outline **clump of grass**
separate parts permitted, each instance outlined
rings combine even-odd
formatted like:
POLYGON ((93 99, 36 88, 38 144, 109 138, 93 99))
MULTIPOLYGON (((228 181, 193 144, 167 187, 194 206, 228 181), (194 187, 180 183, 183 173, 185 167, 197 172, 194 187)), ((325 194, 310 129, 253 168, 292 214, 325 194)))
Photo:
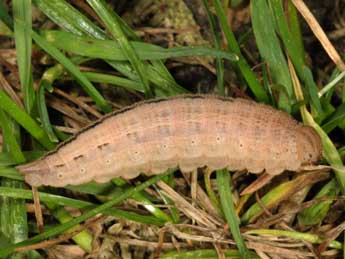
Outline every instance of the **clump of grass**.
MULTIPOLYGON (((309 256, 308 246, 295 250, 285 248, 280 241, 266 242, 267 236, 288 237, 291 242, 306 242, 317 245, 321 254, 327 249, 343 252, 342 239, 334 240, 342 230, 336 229, 336 222, 332 222, 333 231, 331 237, 309 233, 309 228, 322 229, 336 197, 345 190, 342 159, 329 135, 335 128, 343 129, 344 105, 343 82, 344 72, 335 68, 324 87, 317 85, 312 72, 318 69, 307 65, 297 10, 290 1, 285 7, 279 0, 256 0, 250 2, 252 30, 260 57, 254 72, 234 33, 228 23, 228 1, 201 1, 213 35, 213 47, 197 46, 182 46, 167 48, 143 41, 104 0, 87 0, 88 10, 104 25, 98 26, 84 13, 63 0, 12 0, 12 14, 0 1, 0 30, 8 43, 15 43, 20 89, 13 89, 1 70, 0 82, 7 85, 0 90, 0 123, 3 142, 0 157, 0 237, 0 258, 15 253, 43 258, 43 253, 26 251, 46 247, 45 239, 54 244, 70 238, 86 252, 92 253, 93 232, 83 228, 86 221, 100 213, 110 217, 102 222, 104 232, 112 230, 114 225, 137 233, 137 239, 122 235, 118 242, 147 246, 163 258, 216 258, 223 255, 229 258, 258 258, 263 255, 288 253, 292 256, 309 256), (312 174, 282 176, 256 193, 239 197, 239 193, 250 184, 251 178, 223 170, 216 172, 216 178, 205 177, 205 190, 195 176, 191 182, 180 177, 172 170, 139 183, 117 179, 105 184, 90 183, 79 186, 67 186, 61 190, 50 188, 38 188, 40 202, 50 211, 51 216, 43 215, 47 223, 45 232, 40 233, 28 223, 26 204, 33 199, 33 194, 13 166, 32 160, 55 147, 58 142, 69 137, 65 132, 70 132, 118 106, 100 86, 106 84, 121 92, 122 99, 140 96, 147 98, 175 95, 190 92, 177 83, 164 64, 167 60, 184 56, 213 57, 215 61, 218 95, 229 93, 229 83, 224 78, 228 64, 232 67, 243 91, 259 102, 263 102, 302 118, 303 122, 315 128, 322 138, 324 162, 334 167, 334 174, 317 171, 312 174), (52 30, 32 26, 32 4, 57 26, 52 30), (69 88, 69 100, 75 100, 74 105, 54 94, 54 89, 66 87, 66 81, 69 88), (52 108, 64 114, 75 113, 73 118, 60 116, 67 124, 57 127, 52 108), (197 187, 196 197, 191 202, 186 191, 189 184, 193 190, 197 187), (103 69, 85 70, 85 66, 100 62, 103 69), (83 213, 75 218, 67 208, 77 209, 83 213), (174 246, 186 249, 192 246, 194 251, 175 252, 174 246), (293 208, 287 206, 284 200, 296 204, 293 208), (154 233, 147 239, 147 231, 148 227, 154 233), (331 102, 335 97, 340 101, 339 106, 331 102), (34 52, 40 52, 40 61, 35 57, 34 52), (260 235, 263 241, 255 239, 254 235, 260 235), (277 222, 277 215, 286 220, 277 222), (48 66, 39 63, 48 60, 48 66), (286 208, 292 213, 286 215, 286 208)), ((16 74, 9 62, 6 67, 9 74, 16 74)))

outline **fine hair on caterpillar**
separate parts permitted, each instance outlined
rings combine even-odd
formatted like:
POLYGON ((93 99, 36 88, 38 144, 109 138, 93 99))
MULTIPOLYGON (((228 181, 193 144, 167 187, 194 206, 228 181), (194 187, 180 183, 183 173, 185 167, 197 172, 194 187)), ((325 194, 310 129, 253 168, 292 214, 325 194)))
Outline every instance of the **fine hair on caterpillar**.
POLYGON ((25 177, 26 182, 33 186, 46 185, 54 186, 77 185, 91 181, 104 182, 116 177, 131 179, 142 173, 148 175, 155 175, 163 172, 170 168, 178 167, 185 172, 192 171, 199 167, 207 166, 212 170, 226 168, 230 170, 247 170, 252 173, 260 173, 264 171, 273 176, 286 170, 297 171, 301 166, 314 163, 319 160, 322 149, 320 137, 313 128, 300 124, 287 113, 276 110, 269 106, 246 100, 202 95, 189 95, 150 100, 128 107, 105 116, 80 132, 41 158, 28 164, 16 167, 25 177))

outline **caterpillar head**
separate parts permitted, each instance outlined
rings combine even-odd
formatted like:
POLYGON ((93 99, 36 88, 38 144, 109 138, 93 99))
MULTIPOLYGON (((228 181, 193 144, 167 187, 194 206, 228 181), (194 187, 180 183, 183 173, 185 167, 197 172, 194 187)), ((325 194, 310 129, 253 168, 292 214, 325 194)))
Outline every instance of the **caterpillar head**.
POLYGON ((299 159, 301 161, 301 165, 309 165, 315 163, 320 159, 322 151, 322 145, 320 136, 318 134, 312 127, 308 126, 303 126, 297 129, 297 147, 299 159))

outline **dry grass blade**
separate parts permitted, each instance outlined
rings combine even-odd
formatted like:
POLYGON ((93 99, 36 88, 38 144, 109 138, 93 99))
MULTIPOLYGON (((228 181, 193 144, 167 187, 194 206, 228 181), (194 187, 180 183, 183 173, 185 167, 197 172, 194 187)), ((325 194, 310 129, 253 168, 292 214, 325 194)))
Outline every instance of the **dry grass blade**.
POLYGON ((313 257, 315 258, 313 253, 301 251, 296 249, 290 249, 279 247, 280 246, 276 243, 270 244, 272 245, 262 243, 250 241, 246 243, 247 247, 251 249, 255 249, 255 250, 270 254, 271 255, 278 255, 280 259, 281 258, 302 258, 313 257))
MULTIPOLYGON (((105 237, 110 239, 116 242, 117 243, 122 243, 135 246, 144 247, 148 249, 159 249, 157 248, 166 249, 175 249, 177 244, 165 242, 161 243, 157 242, 152 242, 144 240, 137 239, 131 238, 127 238, 120 236, 119 237, 111 235, 102 235, 102 237, 105 237)), ((178 246, 182 248, 187 246, 187 244, 182 242, 178 242, 178 246)))
POLYGON ((40 200, 38 191, 36 187, 32 187, 33 201, 34 201, 35 215, 37 223, 37 226, 40 233, 44 231, 44 225, 42 213, 42 209, 40 204, 40 200))
POLYGON ((264 186, 269 183, 274 176, 270 175, 266 173, 265 173, 261 175, 255 181, 244 189, 240 194, 240 195, 244 195, 252 193, 260 189, 264 186))
MULTIPOLYGON (((214 206, 209 197, 204 191, 197 181, 195 181, 195 199, 192 198, 193 200, 194 201, 205 209, 210 214, 214 217, 216 217, 219 222, 222 222, 222 216, 220 212, 214 206)), ((188 178, 189 173, 183 173, 183 174, 188 185, 191 186, 191 183, 188 178)))
POLYGON ((0 89, 3 89, 12 99, 17 105, 23 109, 24 109, 24 106, 21 100, 11 86, 6 79, 0 69, 0 89))
POLYGON ((64 102, 53 96, 49 96, 48 101, 49 106, 54 109, 60 112, 70 118, 74 120, 84 126, 90 123, 90 120, 85 116, 80 115, 70 106, 64 102))
POLYGON ((305 4, 303 0, 292 0, 293 3, 298 10, 304 18, 308 24, 310 28, 318 39, 329 56, 342 72, 343 71, 345 70, 345 65, 340 56, 336 50, 333 45, 329 40, 326 34, 323 30, 318 22, 307 6, 305 4))
POLYGON ((86 223, 84 224, 76 230, 72 232, 65 234, 62 235, 55 239, 50 240, 46 240, 32 245, 23 246, 15 249, 17 252, 21 252, 33 250, 40 249, 48 248, 52 246, 68 240, 70 239, 77 234, 84 230, 91 225, 100 220, 104 220, 104 216, 96 216, 94 219, 90 220, 86 223))
POLYGON ((216 229, 216 225, 220 226, 222 222, 219 222, 204 211, 201 210, 194 207, 179 194, 175 191, 168 185, 161 181, 156 184, 165 192, 165 193, 170 199, 174 201, 176 207, 180 210, 191 219, 195 220, 198 224, 209 227, 211 229, 216 229))
POLYGON ((324 242, 320 244, 319 248, 318 246, 318 251, 320 254, 324 252, 331 242, 339 236, 345 229, 345 222, 343 222, 343 223, 339 225, 330 231, 328 233, 326 238, 324 242))
POLYGON ((81 108, 98 118, 102 117, 102 114, 92 107, 90 106, 85 102, 76 97, 65 92, 55 87, 54 92, 55 93, 63 97, 77 105, 81 108))
MULTIPOLYGON (((190 240, 200 242, 216 243, 231 244, 235 244, 235 242, 234 241, 230 239, 222 238, 222 234, 217 231, 210 229, 206 228, 196 234, 194 234, 190 233, 194 226, 190 225, 188 231, 184 232, 180 230, 179 229, 179 225, 175 225, 167 223, 165 227, 166 230, 174 235, 180 239, 190 240), (216 236, 214 237, 210 237, 209 235, 216 236)), ((184 225, 182 225, 182 227, 187 227, 184 225)))

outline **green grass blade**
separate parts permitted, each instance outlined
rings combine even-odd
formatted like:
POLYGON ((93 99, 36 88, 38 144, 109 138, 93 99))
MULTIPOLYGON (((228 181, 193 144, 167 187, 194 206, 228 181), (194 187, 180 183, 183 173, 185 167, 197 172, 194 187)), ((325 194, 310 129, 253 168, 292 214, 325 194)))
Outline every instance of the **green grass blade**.
POLYGON ((222 29, 227 40, 228 46, 228 51, 235 53, 239 57, 239 61, 237 64, 238 67, 253 93, 258 101, 268 103, 269 99, 267 94, 264 89, 257 80, 256 76, 251 69, 249 65, 244 58, 241 53, 240 48, 231 29, 230 29, 226 15, 222 5, 221 4, 220 0, 212 0, 218 18, 222 29))
POLYGON ((144 89, 142 85, 136 81, 117 76, 106 74, 97 73, 93 72, 83 72, 83 73, 90 81, 98 83, 106 83, 120 86, 129 90, 141 92, 143 93, 144 89))
MULTIPOLYGON (((18 198, 12 198, 0 197, 0 230, 10 239, 12 243, 17 243, 28 238, 28 229, 25 200, 18 198)), ((0 109, 0 121, 3 139, 3 144, 2 148, 4 152, 8 152, 16 163, 21 163, 25 161, 25 158, 20 148, 20 131, 17 123, 0 109)), ((24 188, 24 182, 6 178, 1 178, 1 186, 24 188)), ((15 255, 19 257, 24 257, 25 253, 15 255)))
POLYGON ((14 32, 15 38, 17 59, 19 72, 19 76, 21 84, 24 100, 26 111, 30 114, 34 104, 35 98, 34 90, 32 82, 31 67, 31 45, 32 47, 31 34, 32 25, 31 16, 31 0, 12 0, 13 7, 14 23, 14 32))
POLYGON ((289 112, 291 111, 291 104, 294 103, 293 90, 292 83, 284 54, 275 31, 274 20, 266 0, 259 0, 255 1, 251 1, 251 13, 253 30, 258 48, 261 56, 268 66, 270 74, 273 80, 273 84, 282 85, 286 91, 279 91, 280 94, 279 99, 279 108, 289 112))
POLYGON ((284 45, 293 63, 298 75, 302 80, 305 85, 305 89, 308 94, 309 99, 315 110, 315 117, 318 117, 320 121, 324 116, 320 101, 318 97, 318 90, 313 78, 312 74, 310 69, 305 65, 304 56, 303 44, 299 43, 302 41, 300 31, 295 21, 294 27, 290 27, 290 26, 286 18, 286 13, 280 0, 269 0, 269 3, 274 15, 276 23, 277 30, 284 45))
MULTIPOLYGON (((84 230, 79 233, 73 236, 72 238, 75 243, 79 245, 82 249, 88 253, 91 253, 92 249, 92 247, 93 237, 89 231, 90 230, 84 230)), ((61 207, 57 207, 49 205, 46 201, 45 205, 49 208, 53 215, 62 225, 73 220, 73 218, 65 209, 61 207)), ((63 232, 66 233, 72 232, 80 227, 80 225, 78 224, 74 226, 63 232)))
POLYGON ((4 91, 0 90, 0 109, 4 110, 7 114, 13 118, 19 124, 24 128, 36 139, 42 144, 45 148, 50 149, 54 148, 54 144, 50 142, 48 137, 44 131, 40 127, 30 116, 21 109, 8 97, 4 91))
MULTIPOLYGON (((127 61, 128 57, 124 53, 119 44, 110 40, 100 40, 87 37, 73 35, 73 34, 61 31, 42 31, 41 34, 44 39, 59 49, 83 56, 94 58, 100 58, 106 60, 123 61, 127 61)), ((234 54, 227 52, 202 46, 198 46, 167 48, 163 48, 159 46, 147 43, 139 42, 130 42, 133 48, 136 52, 139 58, 143 60, 157 60, 180 57, 191 56, 210 56, 218 58, 223 58, 233 62, 238 61, 238 57, 234 54)))
POLYGON ((299 57, 304 57, 305 55, 303 39, 302 31, 299 20, 299 13, 292 2, 293 1, 288 1, 288 5, 287 9, 288 13, 288 17, 287 17, 289 24, 290 32, 294 40, 295 48, 295 50, 299 52, 299 57))
POLYGON ((296 186, 301 186, 305 181, 305 176, 299 176, 292 180, 284 182, 273 188, 268 191, 261 199, 261 203, 254 203, 242 216, 241 221, 245 224, 252 223, 264 212, 264 208, 270 209, 278 204, 283 200, 285 200, 296 192, 296 186))
MULTIPOLYGON (((182 250, 178 251, 168 252, 159 257, 159 259, 197 259, 195 258, 202 259, 202 258, 209 259, 218 259, 219 255, 216 250, 208 249, 199 249, 201 250, 186 251, 182 250)), ((237 259, 242 258, 240 253, 237 250, 229 249, 222 250, 227 259, 237 259)), ((250 253, 251 259, 259 259, 260 257, 253 253, 250 253)))
POLYGON ((116 16, 113 16, 106 5, 104 1, 100 0, 86 0, 89 4, 95 11, 105 24, 107 28, 116 40, 119 43, 120 47, 139 76, 143 84, 145 89, 145 93, 148 97, 152 97, 153 95, 152 91, 150 87, 146 72, 145 65, 139 58, 132 45, 128 40, 120 25, 119 21, 116 16))
MULTIPOLYGON (((65 30, 73 33, 77 35, 87 35, 99 39, 108 39, 108 36, 98 27, 93 23, 66 1, 62 0, 34 0, 34 3, 39 7, 41 11, 47 15, 50 19, 60 26, 65 30)), ((123 62, 109 61, 108 63, 117 70, 129 78, 133 80, 139 80, 137 76, 131 67, 127 62, 123 62)))
POLYGON ((116 204, 130 197, 135 193, 141 191, 145 189, 151 185, 162 179, 174 171, 168 171, 168 172, 155 176, 143 183, 134 188, 129 189, 124 192, 120 195, 113 199, 93 209, 74 219, 69 221, 62 225, 60 225, 38 235, 25 241, 12 245, 0 250, 0 256, 6 256, 10 254, 17 248, 27 245, 42 241, 61 233, 90 218, 98 214, 103 212, 105 210, 110 208, 116 204))
MULTIPOLYGON (((11 166, 11 165, 15 165, 18 163, 13 159, 13 155, 11 155, 11 152, 0 152, 0 167, 11 166)), ((27 151, 23 152, 21 151, 24 156, 26 161, 31 161, 38 158, 43 155, 44 151, 40 151, 36 150, 38 151, 27 151)))
MULTIPOLYGON (((245 233, 248 234, 267 235, 271 236, 280 237, 281 236, 291 238, 297 240, 305 241, 309 242, 313 244, 320 244, 324 242, 324 238, 314 234, 297 232, 298 231, 291 231, 275 229, 253 229, 255 230, 250 230, 245 233)), ((341 250, 343 249, 342 244, 339 242, 334 240, 329 243, 329 247, 341 250)))
POLYGON ((329 133, 335 128, 339 125, 342 129, 343 128, 345 116, 345 103, 342 103, 342 104, 338 106, 335 112, 326 120, 325 124, 322 125, 322 129, 328 134, 329 133))
POLYGON ((81 13, 66 1, 62 0, 33 0, 33 3, 53 21, 60 27, 77 35, 82 35, 86 34, 93 37, 102 39, 107 37, 105 33, 84 15, 81 13))
POLYGON ((21 150, 19 143, 18 144, 16 136, 13 131, 14 130, 16 129, 11 129, 11 126, 15 127, 14 123, 8 117, 6 113, 1 110, 0 111, 0 124, 2 131, 3 138, 6 140, 4 144, 4 148, 3 149, 8 151, 11 155, 13 159, 16 163, 22 163, 26 160, 24 155, 21 150))
POLYGON ((2 36, 13 37, 13 33, 11 29, 2 21, 0 19, 0 36, 2 36))
POLYGON ((32 36, 36 43, 44 50, 50 55, 58 61, 70 74, 74 76, 76 80, 82 87, 89 96, 94 100, 96 104, 102 111, 110 113, 111 109, 109 105, 103 97, 98 91, 84 75, 80 72, 78 68, 57 49, 47 42, 40 36, 36 33, 32 31, 32 36))
MULTIPOLYGON (((72 32, 77 35, 87 35, 99 39, 109 39, 108 36, 103 33, 99 33, 100 29, 94 29, 95 25, 77 10, 65 1, 61 0, 34 0, 35 4, 53 21, 64 28, 64 30, 72 32)), ((152 61, 152 65, 147 66, 148 79, 158 88, 164 89, 163 93, 161 93, 160 89, 156 92, 159 96, 177 94, 175 93, 183 93, 188 92, 177 84, 165 67, 163 66, 161 61, 152 61)), ((128 78, 141 84, 140 79, 128 62, 106 60, 108 64, 128 78)), ((119 22, 128 36, 137 40, 138 38, 133 36, 134 32, 129 32, 129 28, 120 18, 119 22)), ((115 12, 110 12, 115 16, 119 18, 115 12)), ((144 88, 143 84, 141 88, 144 88)))
POLYGON ((55 142, 55 143, 59 142, 54 132, 52 125, 51 125, 45 100, 45 88, 49 86, 49 82, 43 79, 42 78, 39 85, 39 89, 37 95, 37 106, 40 116, 43 129, 44 129, 48 136, 51 142, 55 142))
MULTIPOLYGON (((149 64, 147 71, 149 75, 148 76, 149 80, 157 87, 161 88, 166 88, 168 91, 167 95, 175 94, 180 93, 184 93, 187 91, 177 84, 175 80, 172 76, 169 71, 161 60, 152 60, 151 62, 152 66, 149 64), (161 80, 153 80, 151 80, 156 78, 161 80)), ((136 34, 124 21, 121 17, 111 10, 110 9, 111 14, 117 18, 121 27, 124 31, 128 38, 134 41, 140 42, 142 40, 136 34)), ((157 92, 154 93, 157 95, 157 92)))
MULTIPOLYGON (((206 12, 210 26, 213 36, 214 41, 214 45, 217 50, 221 50, 221 43, 216 31, 216 23, 210 10, 207 0, 202 0, 203 6, 206 12)), ((225 95, 224 82, 224 65, 222 59, 219 57, 217 57, 216 60, 217 81, 217 86, 218 92, 219 94, 224 96, 225 95)))
POLYGON ((336 179, 334 179, 325 184, 321 189, 313 198, 313 199, 322 198, 329 198, 328 200, 320 202, 312 206, 305 209, 298 214, 298 220, 299 224, 307 226, 320 224, 319 223, 325 218, 329 211, 330 207, 334 201, 332 200, 338 195, 339 191, 339 186, 338 188, 336 179))
MULTIPOLYGON (((81 209, 92 209, 97 207, 97 205, 93 203, 85 201, 73 199, 58 195, 43 192, 39 192, 40 201, 50 203, 59 206, 66 206, 81 209)), ((134 213, 112 208, 103 211, 104 214, 127 219, 146 224, 151 224, 162 225, 166 221, 159 221, 156 217, 141 215, 134 213)), ((32 200, 32 191, 15 188, 4 187, 0 187, 0 196, 4 197, 19 198, 32 200)))
MULTIPOLYGON (((1 224, 10 229, 12 242, 17 243, 22 241, 28 238, 28 228, 26 210, 26 204, 24 199, 18 198, 8 198, 0 197, 1 210, 1 224), (9 206, 6 210, 4 206, 9 206), (7 202, 3 201, 7 198, 7 202)), ((24 188, 24 183, 20 181, 5 178, 1 180, 1 188, 11 187, 12 188, 17 188, 20 190, 19 188, 24 188)))
POLYGON ((0 177, 4 177, 15 180, 24 180, 22 175, 16 170, 12 167, 0 167, 0 177))
POLYGON ((240 231, 239 224, 240 222, 236 214, 231 191, 231 182, 230 173, 225 169, 223 170, 219 170, 215 173, 217 173, 217 183, 222 207, 224 214, 229 226, 231 232, 238 248, 241 256, 241 258, 248 259, 252 258, 246 246, 240 231))
POLYGON ((13 27, 13 22, 11 17, 8 13, 8 10, 7 9, 4 1, 0 1, 0 20, 3 21, 11 30, 13 27))
MULTIPOLYGON (((164 212, 159 208, 156 208, 149 198, 147 197, 146 197, 145 193, 141 192, 137 192, 131 197, 135 200, 141 203, 143 207, 158 219, 161 221, 166 222, 172 222, 172 219, 164 212)), ((125 186, 127 182, 120 178, 113 180, 113 183, 118 186, 125 186)), ((127 186, 127 188, 132 188, 129 186, 127 186)))
POLYGON ((329 91, 334 87, 336 86, 338 82, 342 80, 345 76, 345 71, 344 71, 340 73, 335 77, 335 78, 320 90, 318 95, 320 96, 318 97, 321 97, 329 91))

